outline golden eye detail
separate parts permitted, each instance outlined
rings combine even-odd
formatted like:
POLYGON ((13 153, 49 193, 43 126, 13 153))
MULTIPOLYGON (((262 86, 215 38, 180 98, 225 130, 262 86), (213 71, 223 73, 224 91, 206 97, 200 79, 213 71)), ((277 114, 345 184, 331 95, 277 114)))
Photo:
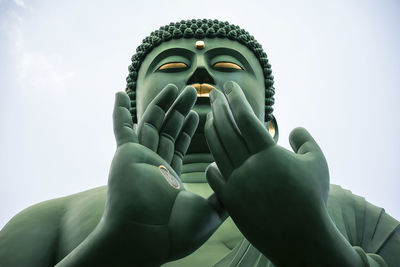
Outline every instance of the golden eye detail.
POLYGON ((188 67, 185 63, 181 62, 170 62, 172 63, 168 63, 161 65, 158 69, 158 70, 173 69, 187 68, 188 67))
POLYGON ((218 62, 214 64, 215 69, 216 68, 231 69, 243 70, 243 68, 237 64, 230 62, 218 62))

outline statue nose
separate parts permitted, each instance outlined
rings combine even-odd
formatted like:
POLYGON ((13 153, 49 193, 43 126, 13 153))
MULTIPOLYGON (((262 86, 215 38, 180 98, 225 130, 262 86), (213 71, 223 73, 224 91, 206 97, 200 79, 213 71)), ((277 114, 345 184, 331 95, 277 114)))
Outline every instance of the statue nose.
POLYGON ((198 67, 190 77, 187 82, 188 85, 197 83, 201 84, 204 83, 211 84, 215 84, 215 82, 213 78, 210 73, 209 73, 205 67, 198 67))

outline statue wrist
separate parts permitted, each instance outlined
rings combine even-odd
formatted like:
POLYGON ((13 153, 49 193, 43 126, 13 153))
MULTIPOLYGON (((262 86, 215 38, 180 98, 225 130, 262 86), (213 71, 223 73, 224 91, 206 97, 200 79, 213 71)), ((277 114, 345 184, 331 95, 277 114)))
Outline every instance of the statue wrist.
POLYGON ((327 210, 325 210, 321 223, 321 229, 315 229, 314 240, 312 241, 314 245, 310 250, 306 252, 312 260, 310 266, 344 266, 342 267, 351 266, 364 266, 362 260, 354 249, 337 228, 329 216, 327 210))
MULTIPOLYGON (((325 207, 319 211, 313 210, 317 213, 312 216, 304 216, 313 220, 298 222, 291 233, 287 233, 292 237, 283 244, 283 242, 275 253, 267 253, 266 256, 270 258, 276 266, 341 266, 345 267, 350 266, 354 267, 363 266, 362 261, 358 254, 336 227, 329 216, 325 207)), ((279 244, 270 244, 275 247, 279 244)))

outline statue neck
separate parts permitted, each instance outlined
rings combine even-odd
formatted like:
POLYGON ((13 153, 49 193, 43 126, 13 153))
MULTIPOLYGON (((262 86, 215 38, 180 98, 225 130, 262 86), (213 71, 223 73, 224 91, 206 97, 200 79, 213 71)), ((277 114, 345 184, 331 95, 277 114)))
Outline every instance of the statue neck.
POLYGON ((181 173, 181 179, 183 183, 207 183, 206 177, 205 175, 205 171, 209 164, 214 161, 212 155, 209 153, 193 153, 191 154, 186 154, 183 160, 182 168, 181 173))
POLYGON ((207 99, 198 99, 198 101, 196 104, 193 109, 196 111, 199 116, 199 123, 195 133, 192 138, 190 145, 186 154, 210 154, 210 153, 206 140, 204 132, 204 128, 206 121, 207 113, 210 112, 210 107, 209 100, 207 99))
POLYGON ((196 131, 192 138, 192 139, 186 154, 200 154, 198 153, 205 154, 211 154, 208 147, 205 136, 204 131, 196 131))
POLYGON ((194 135, 193 136, 190 145, 186 154, 183 160, 182 171, 181 176, 182 182, 187 183, 206 183, 205 173, 204 173, 207 167, 210 163, 214 161, 213 157, 209 150, 206 140, 204 132, 204 127, 206 120, 206 115, 210 108, 197 108, 196 112, 199 114, 199 124, 194 135))

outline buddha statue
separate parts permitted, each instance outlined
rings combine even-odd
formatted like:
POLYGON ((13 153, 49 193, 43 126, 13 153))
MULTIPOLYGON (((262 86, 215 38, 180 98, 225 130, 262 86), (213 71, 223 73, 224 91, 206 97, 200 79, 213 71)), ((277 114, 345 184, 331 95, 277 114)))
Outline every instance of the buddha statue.
POLYGON ((377 207, 337 185, 330 185, 328 165, 321 149, 305 128, 294 128, 289 138, 293 152, 278 145, 279 131, 277 121, 273 115, 274 94, 275 90, 269 62, 260 44, 246 31, 227 22, 204 20, 184 20, 161 27, 143 40, 133 56, 128 75, 126 92, 116 93, 113 115, 114 131, 117 147, 111 166, 107 185, 69 196, 43 202, 28 208, 16 215, 0 232, 0 266, 243 266, 400 266, 400 223, 377 207))

